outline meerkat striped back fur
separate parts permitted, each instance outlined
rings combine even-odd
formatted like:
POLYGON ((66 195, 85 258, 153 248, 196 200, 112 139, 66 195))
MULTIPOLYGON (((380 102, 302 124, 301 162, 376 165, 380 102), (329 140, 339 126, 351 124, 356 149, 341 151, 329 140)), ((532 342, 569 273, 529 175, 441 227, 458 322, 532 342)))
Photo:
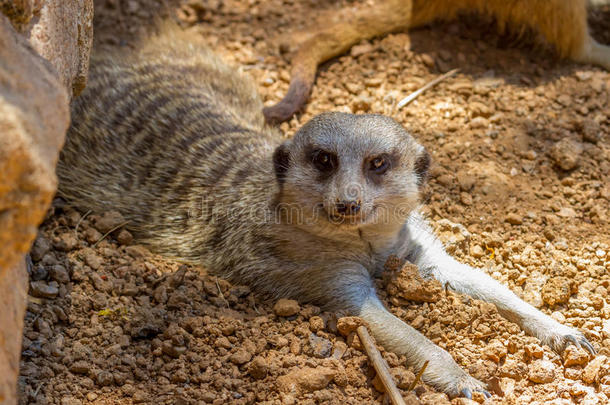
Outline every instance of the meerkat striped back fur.
POLYGON ((72 108, 73 121, 59 162, 60 195, 92 211, 118 210, 129 220, 128 226, 140 241, 162 254, 217 268, 231 268, 221 263, 212 263, 203 259, 215 257, 221 262, 236 255, 219 256, 214 253, 235 248, 243 249, 253 244, 245 243, 253 226, 237 221, 229 223, 225 209, 247 208, 250 202, 270 201, 276 190, 271 154, 283 139, 275 129, 264 127, 262 103, 253 83, 246 77, 224 63, 206 47, 195 42, 177 29, 166 28, 162 34, 143 44, 134 54, 124 51, 102 52, 92 57, 89 86, 72 108))
POLYGON ((371 114, 324 113, 315 117, 300 128, 292 139, 284 140, 279 132, 263 124, 262 104, 253 84, 244 76, 224 64, 207 49, 188 40, 185 35, 172 30, 145 42, 135 52, 119 51, 100 54, 93 58, 89 86, 73 105, 72 122, 58 168, 59 194, 80 209, 96 211, 119 210, 139 241, 159 253, 203 266, 211 273, 248 285, 259 293, 290 298, 363 317, 378 343, 402 356, 417 369, 428 364, 421 378, 450 395, 472 396, 472 390, 484 391, 485 384, 468 375, 446 352, 388 311, 376 295, 373 279, 382 271, 390 254, 417 264, 422 277, 438 279, 447 288, 493 303, 503 315, 560 352, 570 342, 595 351, 581 332, 558 322, 529 305, 484 272, 451 259, 418 212, 419 191, 429 166, 429 155, 398 122, 388 117, 371 114))

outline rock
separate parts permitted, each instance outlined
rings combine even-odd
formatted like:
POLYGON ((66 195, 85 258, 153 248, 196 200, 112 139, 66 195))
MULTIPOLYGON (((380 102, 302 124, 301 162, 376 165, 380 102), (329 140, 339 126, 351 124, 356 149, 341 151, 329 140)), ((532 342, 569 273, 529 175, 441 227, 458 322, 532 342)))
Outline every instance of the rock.
POLYGON ((114 381, 113 374, 107 371, 102 371, 97 374, 96 379, 97 383, 101 386, 105 386, 112 385, 114 381))
POLYGON ((244 349, 240 348, 228 358, 234 364, 238 365, 242 365, 250 361, 251 359, 251 354, 247 351, 244 349))
POLYGON ((38 235, 30 251, 30 254, 33 261, 36 262, 40 261, 50 249, 51 247, 50 241, 41 235, 38 235))
POLYGON ((100 233, 105 234, 114 230, 118 229, 121 225, 125 223, 125 219, 119 212, 113 211, 108 211, 99 216, 93 216, 92 219, 94 228, 98 230, 100 233))
POLYGON ((337 320, 337 328, 340 334, 344 336, 348 336, 353 332, 355 332, 358 327, 365 324, 361 318, 355 317, 342 317, 337 320))
POLYGON ((582 134, 584 140, 592 143, 596 143, 602 139, 602 132, 600 124, 594 120, 590 119, 585 119, 581 124, 579 128, 582 134))
POLYGON ((555 365, 551 361, 547 360, 537 360, 530 364, 529 371, 529 380, 535 383, 548 383, 554 380, 555 376, 555 365))
POLYGON ((119 233, 116 238, 120 245, 130 245, 133 241, 133 235, 128 231, 124 229, 119 232, 119 233))
POLYGON ((72 364, 69 368, 70 372, 77 374, 80 374, 87 375, 91 369, 92 364, 88 361, 83 360, 79 360, 72 364))
POLYGON ((483 352, 483 356, 488 359, 498 364, 502 358, 503 359, 507 354, 507 348, 503 343, 498 340, 493 340, 484 348, 483 352))
POLYGON ((287 317, 295 315, 300 311, 300 307, 297 301, 289 299, 279 299, 274 306, 273 309, 276 315, 280 316, 287 317))
POLYGON ((513 225, 521 225, 523 222, 522 217, 516 213, 510 213, 505 217, 505 221, 510 224, 513 225))
POLYGON ((554 144, 550 151, 550 155, 556 165, 566 171, 576 168, 579 164, 581 155, 583 151, 583 147, 581 143, 567 138, 565 138, 554 144))
MULTIPOLYGON (((17 404, 17 381, 22 341, 22 332, 27 299, 28 278, 24 260, 22 258, 15 267, 5 269, 4 273, 0 275, 0 321, 0 365, 0 398, 4 400, 6 404, 17 404)), ((0 37, 0 44, 3 38, 0 37)))
POLYGON ((81 405, 82 403, 82 401, 74 397, 68 396, 64 397, 62 397, 61 400, 60 404, 63 405, 81 405))
POLYGON ((334 345, 332 354, 332 358, 339 360, 343 357, 348 348, 346 344, 343 341, 337 340, 334 345))
POLYGON ((253 378, 257 379, 261 379, 265 378, 269 370, 269 366, 266 360, 261 356, 256 356, 250 363, 248 368, 248 372, 253 378))
POLYGON ((578 366, 586 365, 589 359, 589 355, 584 349, 571 345, 566 348, 562 354, 563 361, 565 367, 578 366))
POLYGON ((66 268, 64 266, 60 265, 55 265, 50 268, 49 273, 51 279, 63 284, 67 283, 70 281, 70 277, 68 272, 66 268))
POLYGON ((278 387, 280 392, 289 393, 295 392, 296 394, 313 392, 325 388, 332 380, 336 373, 333 369, 326 367, 318 367, 316 368, 308 367, 294 370, 285 375, 278 377, 277 381, 278 387))
POLYGON ((603 364, 607 361, 607 357, 604 355, 599 355, 589 362, 589 363, 584 369, 582 373, 582 381, 588 384, 591 384, 599 380, 600 376, 600 371, 603 364))
POLYGON ((332 343, 327 339, 318 336, 313 333, 309 334, 309 343, 313 351, 313 356, 320 358, 326 358, 330 356, 333 348, 332 343))
POLYGON ((67 252, 75 249, 78 245, 78 241, 75 235, 71 232, 64 232, 54 239, 53 244, 54 248, 60 251, 67 252))
POLYGON ((0 230, 0 279, 4 270, 12 267, 28 250, 37 233, 37 227, 44 217, 55 191, 57 181, 54 169, 69 121, 68 97, 48 63, 33 51, 23 38, 18 35, 4 16, 0 15, 0 106, 0 126, 2 133, 0 140, 0 230))
MULTIPOLYGON (((64 87, 75 97, 84 89, 86 85, 89 63, 89 57, 93 36, 93 0, 42 0, 37 2, 36 19, 26 19, 18 24, 19 31, 28 34, 30 45, 55 68, 64 87)), ((28 0, 19 1, 23 3, 28 0)))
POLYGON ((57 296, 59 291, 58 288, 43 281, 35 281, 30 283, 30 292, 32 296, 43 298, 53 298, 57 296))
POLYGON ((479 245, 472 245, 470 249, 470 254, 475 258, 481 258, 484 254, 483 248, 479 245))
POLYGON ((548 280, 547 280, 543 287, 541 292, 542 300, 549 306, 553 307, 559 304, 567 303, 572 293, 572 289, 573 281, 565 277, 554 277, 548 280))

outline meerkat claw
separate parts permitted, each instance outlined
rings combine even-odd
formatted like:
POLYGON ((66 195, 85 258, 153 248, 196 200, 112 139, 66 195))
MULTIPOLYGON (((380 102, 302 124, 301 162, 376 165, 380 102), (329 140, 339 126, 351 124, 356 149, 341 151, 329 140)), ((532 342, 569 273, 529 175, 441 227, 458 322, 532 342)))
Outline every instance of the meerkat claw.
POLYGON ((472 399, 472 393, 470 389, 468 388, 463 388, 460 392, 463 396, 469 399, 472 399))
POLYGON ((483 393, 483 395, 487 398, 491 398, 492 395, 487 391, 485 390, 476 390, 478 391, 482 393, 483 393))
POLYGON ((595 356, 597 353, 593 346, 592 345, 587 339, 583 338, 580 343, 581 343, 581 346, 584 346, 585 350, 586 350, 593 356, 595 356))
POLYGON ((571 343, 575 345, 576 347, 581 348, 581 345, 576 336, 572 335, 566 335, 565 337, 568 342, 568 346, 570 342, 571 343))

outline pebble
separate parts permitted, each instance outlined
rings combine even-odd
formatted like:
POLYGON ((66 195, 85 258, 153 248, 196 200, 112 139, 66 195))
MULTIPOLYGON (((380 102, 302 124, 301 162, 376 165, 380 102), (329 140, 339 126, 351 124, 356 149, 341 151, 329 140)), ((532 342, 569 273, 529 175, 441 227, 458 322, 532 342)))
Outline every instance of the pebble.
POLYGON ((67 232, 60 235, 54 239, 53 244, 54 248, 60 251, 64 252, 68 252, 74 249, 78 245, 78 241, 72 232, 67 232))
POLYGON ((583 147, 581 143, 567 138, 565 138, 554 144, 550 151, 550 155, 556 165, 566 171, 571 170, 579 166, 581 156, 583 151, 583 147))
POLYGON ((364 324, 364 322, 361 318, 355 317, 342 317, 337 320, 337 328, 340 334, 344 336, 348 336, 353 332, 360 326, 364 324))
POLYGON ((569 345, 564 351, 562 355, 563 361, 565 367, 578 366, 586 365, 589 359, 589 354, 583 349, 577 347, 573 345, 569 345))
POLYGON ((599 355, 589 362, 589 363, 584 369, 582 373, 582 379, 584 383, 591 384, 599 380, 600 374, 602 367, 606 362, 608 358, 604 355, 599 355))
POLYGON ((119 232, 119 233, 116 238, 120 245, 130 245, 133 241, 133 235, 128 231, 124 229, 119 232))
POLYGON ((290 393, 294 391, 298 393, 307 393, 320 390, 326 387, 332 380, 336 373, 333 369, 326 367, 319 367, 315 368, 311 367, 305 367, 303 368, 294 370, 285 375, 278 377, 277 382, 280 392, 290 393))
POLYGON ((572 283, 567 277, 554 277, 547 280, 541 291, 542 300, 549 306, 553 307, 559 304, 567 303, 571 295, 572 289, 572 283))
POLYGON ((477 245, 473 245, 470 249, 470 254, 475 258, 481 258, 484 254, 484 252, 481 246, 477 245))
POLYGON ((256 356, 250 363, 248 368, 248 372, 253 378, 258 379, 262 379, 266 377, 269 370, 269 366, 267 362, 264 357, 260 356, 256 356))
POLYGON ((320 358, 326 358, 330 356, 333 348, 332 343, 328 339, 318 336, 313 333, 309 334, 309 343, 312 348, 314 356, 320 358))
POLYGON ((510 224, 513 225, 520 225, 523 223, 523 219, 522 218, 519 214, 515 213, 510 213, 505 217, 505 221, 510 224))
POLYGON ((250 361, 252 356, 249 352, 244 349, 240 348, 228 358, 234 364, 238 365, 242 365, 250 361))
POLYGON ((555 376, 555 365, 551 361, 547 360, 536 360, 530 365, 529 370, 529 380, 535 383, 548 383, 554 380, 555 376))
POLYGON ((50 284, 45 283, 47 282, 41 281, 35 281, 30 283, 30 291, 33 296, 41 298, 53 298, 57 296, 59 292, 59 290, 57 286, 50 284))
POLYGON ((51 245, 48 239, 47 239, 41 235, 38 235, 30 251, 30 254, 33 261, 37 262, 41 260, 44 256, 50 249, 51 245))
POLYGON ((61 405, 81 405, 82 403, 82 401, 76 398, 72 397, 62 397, 61 401, 61 405))
POLYGON ((113 374, 107 371, 101 371, 97 374, 96 379, 98 385, 103 386, 108 386, 112 384, 113 384, 114 378, 113 379, 113 374))
POLYGON ((289 317, 295 315, 300 311, 300 307, 297 301, 289 299, 279 299, 276 303, 273 308, 275 314, 279 316, 285 317, 289 317))
POLYGON ((108 211, 99 216, 92 216, 93 225, 97 230, 103 234, 105 234, 115 229, 122 224, 125 223, 125 219, 119 212, 115 211, 108 211))
POLYGON ((49 274, 51 278, 59 283, 65 284, 69 282, 70 278, 69 274, 67 270, 64 266, 60 265, 55 265, 50 268, 49 273, 49 274))

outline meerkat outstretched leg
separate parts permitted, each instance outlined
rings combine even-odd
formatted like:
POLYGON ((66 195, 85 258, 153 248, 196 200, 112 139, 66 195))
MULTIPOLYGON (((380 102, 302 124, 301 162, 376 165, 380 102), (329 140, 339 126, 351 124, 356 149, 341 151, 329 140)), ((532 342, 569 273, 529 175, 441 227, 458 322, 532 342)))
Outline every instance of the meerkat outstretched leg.
POLYGON ((457 364, 448 352, 433 343, 415 329, 402 321, 387 310, 377 296, 368 270, 359 263, 351 262, 328 264, 330 265, 298 274, 284 274, 285 279, 282 284, 305 286, 315 281, 315 288, 302 289, 298 294, 306 300, 319 303, 326 309, 335 311, 342 310, 365 320, 375 340, 387 350, 406 357, 408 364, 419 370, 427 360, 428 364, 422 376, 425 382, 452 396, 462 395, 471 399, 472 391, 481 391, 487 396, 491 396, 485 389, 485 384, 472 377, 457 364))
POLYGON ((406 242, 408 260, 417 264, 423 277, 434 277, 443 285, 459 293, 467 294, 475 298, 494 304, 502 316, 517 324, 529 334, 536 337, 556 351, 561 352, 568 345, 572 343, 580 347, 581 345, 593 355, 595 350, 581 332, 559 323, 519 298, 505 286, 480 270, 458 262, 446 253, 441 243, 433 234, 429 227, 419 214, 413 214, 408 223, 408 234, 406 242))
POLYGON ((306 103, 313 85, 318 65, 332 58, 345 52, 353 45, 362 40, 384 35, 408 27, 411 15, 412 0, 385 0, 366 7, 362 7, 353 12, 345 10, 346 15, 338 22, 318 31, 310 38, 300 45, 292 61, 292 74, 288 93, 280 102, 273 106, 264 108, 263 112, 268 123, 279 123, 287 120, 306 103))

